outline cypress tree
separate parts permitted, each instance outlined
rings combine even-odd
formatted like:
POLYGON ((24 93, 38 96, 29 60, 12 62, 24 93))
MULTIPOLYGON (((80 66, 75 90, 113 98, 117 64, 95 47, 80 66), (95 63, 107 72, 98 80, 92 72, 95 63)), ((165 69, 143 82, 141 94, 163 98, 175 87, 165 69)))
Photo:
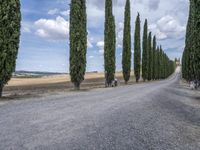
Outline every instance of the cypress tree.
POLYGON ((140 74, 141 60, 141 50, 140 35, 140 17, 139 13, 138 13, 135 24, 135 31, 134 46, 134 72, 135 74, 136 82, 138 82, 140 78, 140 74))
POLYGON ((148 76, 148 23, 146 18, 144 25, 143 36, 143 46, 142 61, 142 77, 145 82, 148 76))
POLYGON ((78 90, 80 89, 80 85, 81 83, 84 79, 84 77, 86 69, 86 61, 87 41, 87 23, 86 8, 86 4, 85 0, 71 0, 70 11, 70 71, 71 81, 74 85, 75 89, 78 90))
POLYGON ((156 67, 156 74, 155 72, 156 76, 157 81, 159 78, 159 62, 160 64, 159 59, 159 47, 157 47, 156 52, 156 64, 155 69, 156 67))
POLYGON ((12 76, 12 73, 15 71, 16 61, 17 56, 18 52, 20 37, 21 18, 20 5, 20 1, 18 0, 2 0, 0 4, 0 98, 2 95, 2 91, 5 84, 9 81, 12 76))
POLYGON ((194 42, 195 40, 194 48, 195 52, 194 50, 194 61, 195 75, 195 79, 199 80, 200 82, 200 33, 199 35, 200 31, 200 0, 195 0, 195 9, 194 7, 195 11, 194 10, 195 14, 195 32, 194 36, 195 36, 194 42))
POLYGON ((150 81, 152 78, 152 39, 151 32, 149 32, 148 41, 148 80, 150 81))
POLYGON ((126 84, 128 82, 130 78, 131 68, 131 21, 130 4, 130 0, 127 0, 126 3, 124 17, 125 15, 124 22, 124 27, 123 44, 123 51, 122 62, 123 72, 123 76, 126 84))
POLYGON ((163 71, 163 65, 162 52, 162 47, 160 45, 159 54, 159 63, 160 61, 159 66, 159 79, 162 79, 163 71))
POLYGON ((194 33, 195 25, 194 27, 195 21, 195 5, 194 0, 190 0, 190 9, 188 21, 187 26, 186 37, 184 53, 183 58, 183 64, 182 73, 184 78, 189 81, 194 80, 195 69, 194 56, 195 58, 194 51, 195 40, 194 37, 194 33))
POLYGON ((164 60, 165 62, 164 58, 165 60, 164 56, 164 52, 162 48, 161 49, 161 79, 162 79, 166 78, 164 77, 165 71, 165 65, 164 60))
POLYGON ((115 27, 115 20, 112 11, 112 0, 106 0, 105 3, 105 23, 104 40, 104 59, 105 75, 106 81, 108 85, 112 85, 111 84, 114 79, 115 75, 115 46, 116 42, 115 27))
POLYGON ((152 54, 153 58, 152 56, 153 63, 152 68, 152 79, 155 80, 156 78, 156 36, 153 37, 153 43, 152 54))

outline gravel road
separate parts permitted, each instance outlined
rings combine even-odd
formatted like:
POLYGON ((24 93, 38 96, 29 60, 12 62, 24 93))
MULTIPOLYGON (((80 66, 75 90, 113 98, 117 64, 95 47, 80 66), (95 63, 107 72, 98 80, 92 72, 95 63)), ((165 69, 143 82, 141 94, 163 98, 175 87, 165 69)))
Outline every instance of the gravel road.
POLYGON ((167 80, 148 83, 138 84, 106 89, 99 89, 63 95, 49 96, 24 100, 7 102, 0 105, 0 150, 30 150, 34 149, 39 150, 200 150, 200 95, 184 87, 179 85, 179 73, 177 72, 167 80))

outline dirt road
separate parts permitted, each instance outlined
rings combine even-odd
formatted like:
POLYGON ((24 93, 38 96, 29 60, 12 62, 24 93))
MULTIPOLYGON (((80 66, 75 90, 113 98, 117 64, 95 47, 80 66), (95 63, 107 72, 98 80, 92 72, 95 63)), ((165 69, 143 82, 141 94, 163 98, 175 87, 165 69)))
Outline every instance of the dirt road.
POLYGON ((13 149, 22 150, 32 149, 43 150, 200 150, 200 93, 189 90, 179 84, 179 75, 178 71, 175 75, 164 81, 125 86, 116 88, 104 89, 99 89, 65 95, 49 96, 38 98, 34 98, 26 100, 12 101, 0 105, 0 150, 7 150, 13 149))

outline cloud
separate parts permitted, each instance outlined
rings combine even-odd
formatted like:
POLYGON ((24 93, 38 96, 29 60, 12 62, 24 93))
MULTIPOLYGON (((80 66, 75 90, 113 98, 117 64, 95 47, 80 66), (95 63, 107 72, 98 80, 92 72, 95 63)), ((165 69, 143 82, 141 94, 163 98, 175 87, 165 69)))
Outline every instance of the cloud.
POLYGON ((93 45, 89 39, 87 39, 87 47, 89 48, 93 48, 93 45))
POLYGON ((29 27, 23 26, 22 27, 22 32, 25 33, 31 33, 31 31, 29 27))
POLYGON ((168 16, 165 16, 159 19, 156 23, 157 24, 151 24, 149 27, 150 30, 153 31, 154 34, 156 34, 157 38, 161 40, 163 40, 169 38, 179 38, 184 36, 185 32, 185 26, 181 26, 180 23, 171 16, 170 15, 166 15, 168 16))
POLYGON ((63 17, 59 16, 54 20, 55 19, 41 19, 37 20, 34 24, 35 25, 37 29, 36 31, 36 35, 38 35, 40 37, 44 38, 48 40, 66 40, 68 38, 69 34, 69 22, 64 19, 63 17))
POLYGON ((63 16, 64 16, 68 17, 70 13, 70 10, 66 10, 68 11, 62 11, 59 13, 63 16))
MULTIPOLYGON (((36 30, 35 34, 38 36, 47 40, 59 41, 63 41, 68 40, 69 36, 69 22, 64 19, 63 17, 59 16, 54 20, 55 19, 41 19, 37 20, 34 24, 36 28, 36 30)), ((91 41, 92 37, 90 40, 88 37, 87 42, 87 47, 89 48, 93 48, 93 45, 91 41)))
POLYGON ((48 13, 50 15, 54 15, 59 13, 59 9, 55 8, 56 9, 49 10, 48 13))
POLYGON ((116 36, 117 40, 116 38, 117 44, 116 42, 117 46, 116 44, 117 48, 122 48, 123 44, 123 36, 124 24, 121 22, 119 22, 117 26, 116 32, 117 38, 116 36))
POLYGON ((150 10, 157 10, 159 6, 160 2, 160 0, 149 0, 148 5, 150 10))
POLYGON ((97 42, 96 46, 99 48, 99 52, 100 54, 104 54, 104 41, 101 41, 97 42))
POLYGON ((71 10, 67 10, 65 11, 64 9, 64 11, 57 8, 55 8, 48 11, 49 16, 50 15, 60 15, 65 17, 69 17, 70 11, 71 10))

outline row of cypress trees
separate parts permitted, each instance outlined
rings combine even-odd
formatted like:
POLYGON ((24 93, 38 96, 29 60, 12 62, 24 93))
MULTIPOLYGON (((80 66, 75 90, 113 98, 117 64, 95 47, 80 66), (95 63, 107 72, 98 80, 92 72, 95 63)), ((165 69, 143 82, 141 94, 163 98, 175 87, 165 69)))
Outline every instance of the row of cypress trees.
MULTIPOLYGON (((169 59, 162 49, 162 47, 157 47, 156 38, 154 35, 152 43, 152 35, 150 31, 148 34, 148 24, 147 19, 145 20, 144 27, 143 35, 142 48, 143 48, 142 57, 141 56, 141 52, 140 21, 140 17, 139 13, 138 13, 135 24, 134 46, 134 72, 137 83, 140 79, 141 75, 141 70, 142 72, 142 77, 144 81, 149 80, 153 80, 162 79, 166 78, 174 72, 175 68, 175 63, 169 59)), ((123 74, 125 82, 126 83, 128 82, 130 78, 131 68, 131 21, 130 13, 131 15, 130 8, 130 0, 126 0, 124 23, 124 28, 123 49, 123 53, 122 62, 123 74)))
MULTIPOLYGON (((148 35, 148 25, 147 20, 145 20, 143 40, 143 44, 142 63, 141 62, 141 48, 140 25, 140 16, 138 12, 135 24, 134 47, 134 70, 135 76, 137 83, 140 79, 141 75, 141 67, 142 69, 142 77, 144 81, 149 80, 163 79, 167 77, 174 72, 174 64, 172 60, 171 62, 164 52, 161 47, 156 47, 156 37, 154 36, 152 45, 152 36, 150 31, 148 35)), ((85 0, 71 0, 70 23, 70 70, 71 80, 74 84, 76 89, 80 89, 80 84, 84 79, 86 64, 87 35, 86 14, 86 7, 85 0)), ((106 84, 110 86, 112 82, 115 78, 115 74, 116 66, 115 64, 116 60, 115 58, 116 46, 115 19, 112 11, 113 7, 112 0, 105 0, 105 18, 104 41, 104 64, 106 84)), ((126 3, 124 16, 124 31, 122 61, 123 76, 126 84, 129 81, 131 72, 131 17, 130 0, 126 0, 126 3)))
MULTIPOLYGON (((0 72, 0 98, 2 95, 2 91, 4 86, 10 79, 15 69, 17 56, 19 45, 21 23, 20 0, 10 0, 8 1, 2 1, 0 4, 0 72)), ((70 11, 70 71, 71 81, 73 82, 76 89, 79 89, 81 83, 84 79, 86 68, 87 37, 87 25, 86 4, 86 0, 71 0, 70 11)), ((143 49, 142 72, 143 72, 142 76, 144 80, 149 79, 147 80, 155 79, 154 75, 150 73, 152 66, 156 68, 152 69, 156 71, 158 75, 155 75, 158 78, 164 78, 172 72, 169 68, 169 66, 172 66, 172 63, 166 55, 161 49, 151 53, 152 48, 149 48, 151 44, 151 33, 149 33, 149 37, 147 39, 147 21, 146 19, 143 41, 143 49), (155 66, 157 64, 162 67, 162 71, 158 71, 155 66), (154 59, 157 57, 158 59, 154 59)), ((105 28, 104 37, 105 43, 104 52, 104 62, 106 77, 106 81, 110 84, 114 80, 115 72, 115 44, 116 46, 115 20, 112 11, 112 0, 105 0, 105 28)), ((130 80, 131 64, 131 29, 130 0, 127 0, 125 10, 124 36, 123 43, 123 56, 122 60, 123 72, 124 79, 126 83, 130 80)), ((140 18, 139 13, 136 20, 135 38, 134 47, 135 51, 134 54, 134 69, 137 82, 140 78, 141 58, 140 33, 140 18)), ((153 48, 155 50, 155 40, 153 48)), ((194 2, 199 3, 199 1, 197 0, 194 2)), ((197 43, 196 47, 200 47, 197 43)), ((199 20, 199 13, 197 19, 199 20)), ((199 7, 195 8, 199 10, 199 7)))
POLYGON ((20 0, 1 0, 0 3, 0 98, 2 95, 2 91, 5 84, 9 81, 12 76, 12 73, 15 71, 16 61, 19 45, 20 35, 21 19, 20 4, 20 0))
POLYGON ((196 80, 200 80, 200 33, 200 0, 190 0, 190 8, 188 21, 186 35, 185 48, 183 53, 182 62, 182 77, 188 81, 196 80))
POLYGON ((168 56, 164 52, 162 48, 162 46, 157 46, 156 36, 153 36, 153 41, 152 38, 152 34, 150 31, 148 34, 148 22, 146 18, 144 25, 143 36, 143 40, 142 45, 143 45, 142 64, 142 77, 144 81, 149 80, 147 81, 155 80, 164 79, 171 75, 174 72, 175 68, 175 62, 170 60, 168 56))

